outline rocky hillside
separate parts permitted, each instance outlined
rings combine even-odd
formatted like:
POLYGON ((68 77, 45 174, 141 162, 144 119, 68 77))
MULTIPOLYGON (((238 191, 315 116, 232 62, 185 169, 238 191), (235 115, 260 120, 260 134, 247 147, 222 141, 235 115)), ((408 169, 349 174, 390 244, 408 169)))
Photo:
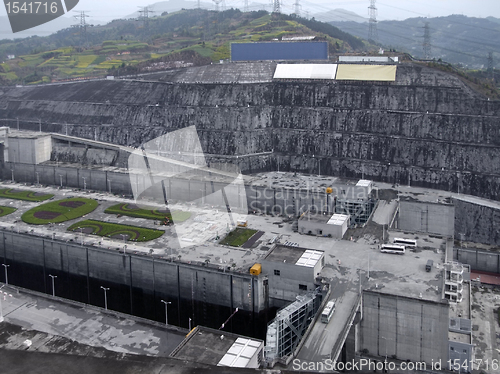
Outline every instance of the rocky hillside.
POLYGON ((500 129, 498 125, 500 103, 477 95, 457 78, 443 72, 414 64, 400 64, 395 83, 331 82, 281 82, 272 80, 272 63, 244 64, 215 65, 204 67, 178 70, 160 77, 163 81, 154 80, 100 81, 73 84, 15 88, 6 89, 0 97, 0 116, 5 124, 15 126, 17 116, 22 128, 37 130, 39 117, 44 131, 59 132, 119 144, 137 146, 166 132, 196 124, 205 153, 212 159, 234 161, 237 154, 241 169, 247 172, 274 169, 300 171, 352 177, 364 176, 376 180, 416 185, 434 187, 498 199, 500 190, 500 129), (215 83, 221 75, 232 78, 231 83, 215 83), (261 152, 274 152, 272 156, 257 156, 261 152))

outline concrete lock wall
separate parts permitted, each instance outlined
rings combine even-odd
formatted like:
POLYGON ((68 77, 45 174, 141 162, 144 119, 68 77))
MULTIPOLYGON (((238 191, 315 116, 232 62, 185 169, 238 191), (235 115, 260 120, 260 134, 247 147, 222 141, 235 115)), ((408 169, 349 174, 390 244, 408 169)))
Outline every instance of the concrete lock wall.
MULTIPOLYGON (((14 181, 20 183, 37 183, 37 171, 40 184, 111 192, 115 194, 133 195, 130 177, 126 169, 105 170, 101 169, 71 167, 59 165, 39 165, 20 163, 5 162, 1 167, 2 180, 11 180, 14 173, 14 181)), ((327 210, 327 200, 328 202, 328 211, 333 213, 334 197, 327 197, 326 193, 306 190, 274 189, 258 186, 247 186, 227 189, 227 198, 232 202, 231 207, 235 209, 244 207, 244 197, 245 195, 248 212, 259 211, 270 213, 291 215, 294 211, 298 215, 312 208, 327 210)), ((228 184, 220 182, 210 182, 176 178, 165 179, 164 184, 168 199, 187 201, 198 200, 199 203, 210 204, 216 206, 226 206, 220 189, 228 184)), ((155 200, 163 196, 162 186, 158 184, 150 191, 146 191, 146 197, 155 195, 155 200)), ((132 174, 132 179, 139 187, 148 185, 142 174, 132 174)))
MULTIPOLYGON (((8 263, 20 263, 43 268, 45 273, 52 271, 64 272, 72 275, 139 288, 146 292, 152 293, 156 292, 168 295, 173 298, 187 298, 242 310, 257 313, 263 310, 265 302, 263 295, 262 278, 231 272, 224 272, 200 266, 190 265, 147 256, 129 254, 125 255, 119 251, 80 245, 70 242, 63 242, 17 232, 1 230, 0 255, 8 263)), ((9 272, 16 272, 15 268, 9 268, 9 272)), ((46 281, 40 278, 41 283, 46 281)))
POLYGON ((422 232, 452 237, 454 233, 455 206, 431 203, 406 201, 400 201, 398 220, 398 228, 401 230, 406 230, 416 232, 422 232))
POLYGON ((462 263, 470 265, 472 270, 476 270, 496 273, 500 273, 500 253, 492 252, 485 251, 476 249, 454 248, 453 256, 454 260, 456 260, 462 263))
POLYGON ((495 204, 487 205, 487 202, 483 202, 478 199, 474 202, 462 200, 460 197, 453 199, 455 207, 455 238, 462 240, 495 245, 500 245, 500 208, 495 204))
POLYGON ((361 349, 367 349, 370 354, 392 357, 402 360, 407 360, 430 363, 439 359, 444 360, 448 359, 448 330, 449 308, 447 302, 436 302, 369 291, 363 291, 363 318, 361 322, 361 349))

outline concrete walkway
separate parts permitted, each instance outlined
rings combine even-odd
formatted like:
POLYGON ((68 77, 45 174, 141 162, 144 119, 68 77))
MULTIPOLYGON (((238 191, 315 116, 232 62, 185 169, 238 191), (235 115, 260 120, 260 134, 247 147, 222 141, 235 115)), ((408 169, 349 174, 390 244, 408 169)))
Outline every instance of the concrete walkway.
MULTIPOLYGON (((13 287, 4 285, 0 291, 1 305, 5 323, 21 327, 25 330, 41 332, 41 335, 32 334, 30 342, 25 343, 16 339, 0 342, 0 347, 11 349, 19 349, 23 343, 26 350, 48 352, 47 345, 55 336, 64 338, 82 344, 124 354, 142 355, 160 357, 167 357, 170 353, 185 337, 187 330, 174 327, 167 328, 162 324, 92 306, 52 297, 13 287)), ((79 351, 71 353, 79 354, 79 351)))

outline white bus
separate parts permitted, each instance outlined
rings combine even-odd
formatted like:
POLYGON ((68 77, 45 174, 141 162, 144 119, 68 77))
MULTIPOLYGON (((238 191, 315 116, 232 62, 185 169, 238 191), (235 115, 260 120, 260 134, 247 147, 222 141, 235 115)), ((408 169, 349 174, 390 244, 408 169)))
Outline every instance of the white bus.
POLYGON ((401 255, 405 253, 405 246, 393 244, 383 244, 380 247, 380 251, 383 253, 402 254, 401 255))
POLYGON ((335 302, 336 301, 332 300, 328 302, 322 312, 321 317, 321 322, 324 323, 328 323, 330 320, 334 312, 335 308, 335 302))
POLYGON ((394 238, 393 241, 394 245, 395 244, 403 245, 408 248, 413 248, 413 249, 417 247, 417 241, 413 239, 398 238, 394 238))

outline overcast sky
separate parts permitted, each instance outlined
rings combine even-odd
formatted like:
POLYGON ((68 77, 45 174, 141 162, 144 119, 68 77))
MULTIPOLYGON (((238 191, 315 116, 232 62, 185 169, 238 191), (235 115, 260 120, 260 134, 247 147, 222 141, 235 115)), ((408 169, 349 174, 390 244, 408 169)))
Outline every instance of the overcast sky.
MULTIPOLYGON (((461 14, 474 17, 484 17, 491 16, 500 18, 500 0, 385 0, 381 1, 377 0, 376 5, 378 11, 377 20, 388 20, 393 19, 402 20, 407 18, 425 16, 435 17, 453 14, 461 14)), ((137 11, 139 6, 145 6, 155 4, 156 0, 81 0, 74 10, 84 10, 89 12, 93 19, 107 21, 125 16, 137 11)), ((299 0, 303 10, 308 10, 310 14, 318 13, 340 8, 354 12, 363 17, 368 17, 368 7, 371 0, 356 0, 352 1, 340 0, 299 0)), ((243 8, 245 0, 225 0, 227 8, 234 7, 243 8)), ((284 12, 291 12, 294 8, 295 0, 282 0, 284 12)), ((272 0, 248 0, 248 4, 257 3, 270 3, 272 0)), ((0 15, 6 15, 5 7, 1 7, 0 15)), ((203 3, 213 3, 209 0, 202 0, 203 3)), ((88 23, 92 23, 91 18, 88 23)))

